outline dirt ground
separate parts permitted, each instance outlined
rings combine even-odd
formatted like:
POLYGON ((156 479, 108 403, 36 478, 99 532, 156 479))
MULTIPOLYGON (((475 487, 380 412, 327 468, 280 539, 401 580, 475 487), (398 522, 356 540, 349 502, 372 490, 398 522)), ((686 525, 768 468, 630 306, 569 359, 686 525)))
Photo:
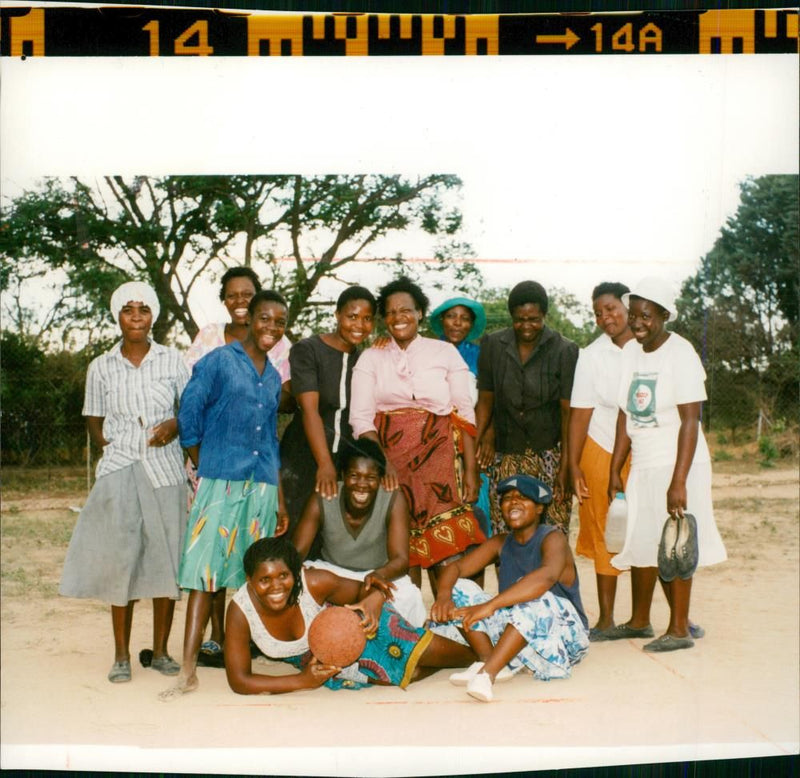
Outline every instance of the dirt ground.
MULTIPOLYGON (((0 767, 25 768, 345 775, 441 775, 667 761, 798 754, 800 725, 800 591, 798 539, 798 469, 786 463, 769 470, 725 461, 714 475, 715 510, 730 560, 699 572, 694 582, 692 616, 708 633, 693 649, 658 656, 642 653, 640 640, 595 644, 569 680, 542 683, 523 675, 495 688, 495 703, 479 704, 448 683, 445 670, 403 691, 393 688, 333 692, 327 689, 282 696, 242 697, 228 690, 222 670, 199 668, 200 690, 168 705, 156 699, 169 680, 135 663, 133 683, 115 686, 105 680, 113 657, 109 609, 101 603, 60 598, 57 588, 67 543, 84 496, 79 475, 52 474, 42 487, 5 477, 2 511, 2 603, 0 613, 0 767)), ((151 604, 141 602, 134 618, 132 654, 150 644, 151 604)), ((579 558, 582 594, 591 621, 598 614, 592 562, 579 558)), ((616 611, 618 622, 629 617, 629 576, 621 576, 616 611)), ((178 607, 169 650, 180 657, 185 599, 178 607)), ((652 612, 657 635, 667 624, 667 609, 659 591, 652 612)))

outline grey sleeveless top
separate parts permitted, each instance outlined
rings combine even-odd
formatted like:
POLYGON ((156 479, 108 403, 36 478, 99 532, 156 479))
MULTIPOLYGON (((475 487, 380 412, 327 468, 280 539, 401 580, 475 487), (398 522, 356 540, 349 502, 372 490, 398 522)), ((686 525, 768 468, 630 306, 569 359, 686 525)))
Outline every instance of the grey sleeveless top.
POLYGON ((387 561, 387 531, 389 514, 394 494, 379 487, 371 514, 366 519, 357 535, 353 536, 343 517, 343 483, 339 481, 339 498, 334 500, 320 500, 323 514, 323 524, 321 532, 322 544, 321 557, 327 562, 355 571, 373 570, 384 565, 387 561))

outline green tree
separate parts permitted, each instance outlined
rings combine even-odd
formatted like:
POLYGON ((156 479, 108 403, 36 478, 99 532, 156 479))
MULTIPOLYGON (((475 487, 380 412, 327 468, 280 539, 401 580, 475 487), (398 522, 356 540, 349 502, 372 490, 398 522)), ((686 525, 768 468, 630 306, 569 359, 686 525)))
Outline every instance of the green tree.
POLYGON ((698 346, 708 374, 709 400, 706 419, 732 429, 754 422, 759 410, 771 415, 795 414, 800 375, 798 344, 798 313, 800 309, 800 247, 798 240, 798 175, 770 175, 754 179, 749 178, 741 184, 741 201, 734 216, 728 219, 713 247, 702 259, 698 272, 683 283, 679 305, 681 314, 675 328, 698 346))
MULTIPOLYGON (((400 176, 361 175, 291 176, 170 176, 165 178, 109 176, 100 181, 46 179, 36 188, 10 200, 0 227, 0 250, 7 259, 0 273, 0 287, 6 294, 6 313, 18 331, 35 338, 31 305, 26 300, 26 289, 51 284, 59 293, 40 330, 46 331, 79 329, 93 333, 108 325, 107 304, 111 291, 124 280, 135 279, 149 281, 159 296, 163 313, 154 326, 154 337, 162 341, 183 331, 192 339, 198 330, 188 299, 198 279, 205 274, 218 274, 232 264, 252 265, 265 281, 287 295, 293 326, 302 328, 315 320, 315 309, 330 303, 315 298, 323 279, 339 279, 344 266, 363 259, 363 252, 380 238, 397 231, 418 228, 438 239, 434 266, 446 273, 449 257, 469 250, 457 241, 462 219, 458 210, 446 204, 446 193, 462 185, 456 176, 432 175, 412 179, 400 176), (275 259, 283 255, 291 257, 290 269, 275 259)), ((476 276, 474 267, 458 265, 461 274, 476 276)))

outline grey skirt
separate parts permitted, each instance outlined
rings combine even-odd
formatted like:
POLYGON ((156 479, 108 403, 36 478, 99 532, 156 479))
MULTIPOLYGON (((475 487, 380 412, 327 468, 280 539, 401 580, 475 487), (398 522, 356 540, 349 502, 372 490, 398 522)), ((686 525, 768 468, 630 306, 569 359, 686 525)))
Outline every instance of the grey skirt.
POLYGON ((186 524, 186 484, 154 488, 139 462, 97 479, 77 522, 66 555, 59 592, 64 596, 98 599, 117 606, 124 606, 132 600, 158 597, 179 598, 180 592, 177 583, 179 556, 186 524))

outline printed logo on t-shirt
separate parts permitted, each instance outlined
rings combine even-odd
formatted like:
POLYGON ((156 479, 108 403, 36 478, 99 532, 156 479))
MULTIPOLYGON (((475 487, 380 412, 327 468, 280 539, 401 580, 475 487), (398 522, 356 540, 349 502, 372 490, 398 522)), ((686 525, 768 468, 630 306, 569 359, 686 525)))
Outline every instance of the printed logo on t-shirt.
POLYGON ((630 415, 632 425, 637 428, 658 426, 656 414, 656 389, 658 373, 641 373, 635 372, 631 381, 628 394, 627 410, 630 415))

